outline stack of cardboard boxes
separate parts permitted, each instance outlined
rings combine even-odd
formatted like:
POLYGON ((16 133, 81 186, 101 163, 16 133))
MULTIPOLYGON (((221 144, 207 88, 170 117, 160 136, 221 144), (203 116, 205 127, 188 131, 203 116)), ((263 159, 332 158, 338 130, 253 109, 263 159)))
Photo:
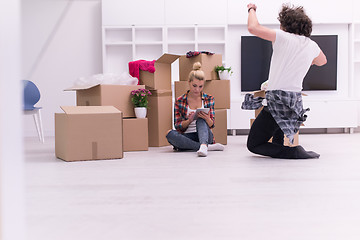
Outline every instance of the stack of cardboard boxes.
POLYGON ((214 67, 222 64, 221 55, 201 55, 191 58, 183 56, 168 54, 163 54, 155 63, 156 72, 152 73, 140 70, 140 85, 131 86, 125 85, 108 85, 98 84, 64 89, 68 91, 76 91, 76 98, 77 106, 61 107, 65 113, 55 113, 55 152, 57 157, 67 161, 123 158, 123 152, 130 151, 147 151, 149 146, 154 147, 167 146, 169 144, 166 138, 166 133, 173 128, 173 119, 172 112, 173 106, 171 84, 171 64, 180 57, 180 81, 176 82, 175 89, 177 97, 186 92, 188 88, 187 76, 192 69, 193 63, 198 61, 202 63, 202 68, 206 77, 205 92, 215 97, 215 127, 213 131, 217 142, 227 145, 227 114, 226 109, 230 109, 230 80, 218 80, 214 67), (148 97, 148 105, 147 118, 135 118, 134 107, 131 101, 131 91, 140 88, 149 89, 152 95, 148 97))
POLYGON ((227 109, 230 109, 230 80, 219 80, 218 74, 214 70, 216 66, 222 66, 222 55, 218 54, 210 55, 205 54, 202 54, 189 58, 185 56, 181 56, 179 60, 179 65, 180 81, 175 81, 175 99, 176 99, 186 92, 189 88, 188 77, 190 72, 193 68, 193 64, 196 62, 201 62, 201 69, 205 74, 205 81, 204 92, 213 96, 215 100, 215 127, 213 131, 215 137, 215 141, 222 144, 227 144, 227 109))
POLYGON ((180 57, 179 55, 163 54, 155 63, 155 73, 140 70, 140 83, 145 85, 148 90, 153 94, 147 98, 149 102, 147 115, 149 122, 149 146, 154 147, 167 146, 169 144, 166 138, 167 132, 173 127, 172 116, 172 108, 173 106, 172 101, 171 78, 171 64, 180 57))
POLYGON ((76 91, 76 98, 77 106, 67 107, 61 107, 65 113, 55 113, 55 152, 57 157, 67 161, 89 160, 123 158, 123 152, 130 151, 144 151, 148 150, 148 119, 135 118, 134 107, 131 101, 131 91, 141 88, 145 88, 144 84, 132 86, 124 85, 108 85, 96 84, 86 86, 76 87, 65 89, 67 91, 76 91))

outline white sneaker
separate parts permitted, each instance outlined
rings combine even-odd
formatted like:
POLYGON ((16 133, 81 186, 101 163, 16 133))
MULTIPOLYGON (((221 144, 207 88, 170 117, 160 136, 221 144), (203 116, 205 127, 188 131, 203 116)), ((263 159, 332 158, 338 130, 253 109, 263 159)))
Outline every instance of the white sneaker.
POLYGON ((219 143, 214 143, 216 144, 209 144, 208 146, 208 150, 211 151, 223 151, 225 147, 225 146, 219 143))
POLYGON ((207 156, 208 148, 205 144, 202 144, 197 152, 198 156, 201 157, 205 157, 207 156))

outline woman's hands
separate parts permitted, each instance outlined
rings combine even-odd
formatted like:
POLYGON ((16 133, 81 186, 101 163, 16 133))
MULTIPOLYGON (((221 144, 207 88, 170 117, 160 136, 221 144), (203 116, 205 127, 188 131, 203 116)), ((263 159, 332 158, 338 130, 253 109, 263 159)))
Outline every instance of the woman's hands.
POLYGON ((195 112, 191 112, 190 114, 189 112, 188 119, 189 123, 190 123, 194 120, 195 116, 195 112))
POLYGON ((206 113, 202 111, 197 114, 198 118, 201 118, 205 120, 209 127, 213 125, 213 122, 211 118, 210 117, 210 111, 207 113, 206 113))

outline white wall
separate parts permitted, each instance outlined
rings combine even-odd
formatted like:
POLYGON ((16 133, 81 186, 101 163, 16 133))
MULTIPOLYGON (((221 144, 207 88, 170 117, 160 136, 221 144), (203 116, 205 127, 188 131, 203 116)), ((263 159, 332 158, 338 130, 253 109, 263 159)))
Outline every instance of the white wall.
POLYGON ((21 65, 20 54, 20 0, 13 0, 11 1, 0 1, 0 27, 1 31, 0 44, 0 107, 1 111, 0 118, 0 240, 24 240, 26 235, 25 224, 24 197, 23 144, 22 146, 21 110, 22 88, 20 78, 21 65))
MULTIPOLYGON (((23 32, 24 64, 24 69, 22 79, 26 78, 35 82, 39 88, 41 93, 41 98, 37 106, 43 107, 42 116, 45 136, 54 136, 54 112, 62 112, 59 106, 66 105, 76 105, 76 98, 74 92, 64 92, 63 89, 72 86, 74 81, 79 77, 84 76, 88 76, 102 72, 101 33, 101 0, 72 0, 66 1, 58 0, 54 1, 42 0, 24 0, 22 8, 24 28, 23 32)), ((31 116, 24 116, 24 132, 26 136, 36 136, 36 128, 31 116)))

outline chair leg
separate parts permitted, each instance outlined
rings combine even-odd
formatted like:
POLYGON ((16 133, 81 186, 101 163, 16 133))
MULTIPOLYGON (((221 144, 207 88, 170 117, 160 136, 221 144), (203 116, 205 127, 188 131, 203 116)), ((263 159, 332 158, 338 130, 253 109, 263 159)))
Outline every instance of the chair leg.
POLYGON ((44 142, 44 137, 42 125, 41 113, 41 109, 39 109, 35 112, 37 113, 33 115, 37 131, 39 139, 43 144, 44 142))

